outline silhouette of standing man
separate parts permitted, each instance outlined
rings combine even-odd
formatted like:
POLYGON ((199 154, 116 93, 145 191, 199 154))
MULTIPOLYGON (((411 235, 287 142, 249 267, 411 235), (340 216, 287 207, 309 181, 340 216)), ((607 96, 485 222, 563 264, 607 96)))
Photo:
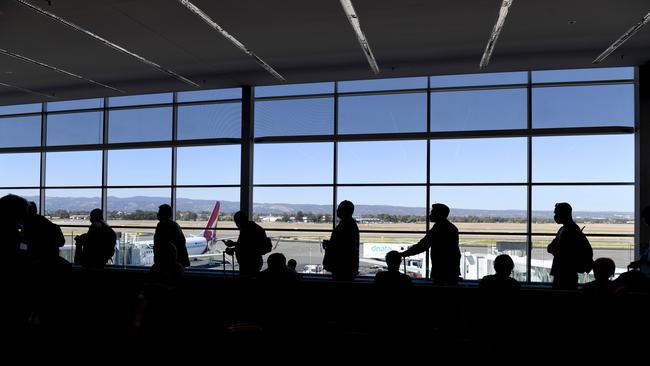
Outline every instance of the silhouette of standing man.
POLYGON ((338 205, 336 213, 340 221, 333 231, 329 240, 323 240, 323 246, 326 250, 327 262, 325 259, 323 264, 326 270, 331 271, 333 280, 346 281, 352 281, 358 273, 359 261, 359 230, 356 222, 353 218, 354 208, 354 204, 348 200, 344 200, 338 205))
POLYGON ((189 267, 190 263, 186 245, 185 237, 181 229, 177 223, 171 219, 173 212, 171 206, 167 204, 161 204, 159 208, 157 215, 159 222, 157 225, 154 236, 154 251, 158 245, 166 245, 169 243, 173 244, 176 250, 177 256, 177 262, 181 264, 184 267, 189 267))
POLYGON ((76 247, 74 262, 81 265, 86 268, 96 268, 100 269, 104 267, 109 259, 113 256, 117 238, 115 233, 111 227, 103 220, 103 213, 101 209, 97 208, 90 211, 90 220, 91 224, 87 233, 75 237, 76 247))
POLYGON ((572 207, 566 202, 556 203, 554 211, 554 219, 556 223, 563 225, 558 231, 555 238, 547 247, 547 251, 554 256, 550 274, 553 276, 552 289, 573 290, 577 289, 578 277, 577 263, 578 257, 578 248, 583 235, 581 230, 572 218, 572 207))
POLYGON ((457 285, 460 274, 460 261, 459 236, 457 227, 447 219, 450 211, 449 207, 443 204, 438 203, 431 206, 430 219, 434 223, 433 227, 429 230, 423 239, 405 251, 400 254, 405 257, 420 253, 430 248, 431 266, 431 276, 434 285, 457 285))
POLYGON ((264 229, 254 222, 249 220, 246 214, 242 211, 238 211, 233 218, 237 227, 240 231, 237 242, 230 240, 225 240, 226 249, 226 253, 230 255, 236 254, 236 257, 239 264, 240 275, 245 276, 256 276, 261 270, 263 263, 262 253, 261 249, 265 242, 268 240, 264 229))

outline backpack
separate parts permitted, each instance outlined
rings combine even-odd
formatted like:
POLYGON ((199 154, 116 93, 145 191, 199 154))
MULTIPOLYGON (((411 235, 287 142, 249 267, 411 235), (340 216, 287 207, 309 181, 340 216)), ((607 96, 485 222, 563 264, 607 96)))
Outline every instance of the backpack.
POLYGON ((577 232, 576 239, 576 271, 580 273, 588 273, 592 270, 593 264, 593 250, 590 243, 581 229, 577 232))
POLYGON ((265 236, 260 245, 259 250, 260 254, 263 255, 268 253, 272 251, 273 247, 272 242, 270 238, 265 236))
POLYGON ((110 260, 114 256, 115 252, 115 248, 117 239, 116 233, 109 227, 107 226, 103 228, 106 231, 105 236, 105 240, 101 243, 102 247, 102 253, 106 262, 110 260))

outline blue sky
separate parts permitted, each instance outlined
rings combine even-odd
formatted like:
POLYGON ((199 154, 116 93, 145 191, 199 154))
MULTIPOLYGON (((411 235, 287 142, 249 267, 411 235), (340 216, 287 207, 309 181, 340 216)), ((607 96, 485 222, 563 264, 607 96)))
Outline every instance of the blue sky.
MULTIPOLYGON (((339 82, 338 89, 341 93, 377 90, 400 90, 445 87, 497 84, 522 84, 521 88, 489 90, 416 92, 339 97, 338 116, 334 115, 334 97, 324 97, 257 101, 255 135, 259 137, 283 135, 332 135, 336 116, 340 134, 427 131, 427 96, 431 103, 431 131, 451 131, 526 128, 526 72, 445 76, 339 82)), ((536 137, 532 139, 533 183, 594 182, 634 182, 634 135, 602 135, 598 136, 536 137)), ((430 177, 431 183, 526 183, 527 138, 478 138, 478 139, 431 140, 430 177)), ((632 84, 594 86, 538 86, 533 89, 533 127, 634 126, 634 88, 632 84)), ((345 184, 388 183, 427 183, 426 141, 383 141, 379 142, 339 142, 338 147, 338 183, 345 184)), ((334 143, 315 143, 255 144, 254 184, 333 184, 334 143)), ((231 89, 178 93, 178 102, 226 101, 178 107, 178 135, 180 139, 240 137, 241 105, 227 100, 241 98, 241 89, 231 89)), ((177 184, 240 184, 240 145, 178 148, 177 184)), ((171 185, 171 148, 112 150, 108 153, 108 185, 171 185)), ((554 186, 533 188, 533 210, 550 210, 556 201, 566 200, 574 203, 575 210, 633 211, 633 186, 576 187, 554 186)), ((150 107, 145 108, 110 110, 109 142, 169 141, 172 134, 172 107, 150 107)), ((526 209, 526 186, 470 187, 435 187, 430 188, 432 202, 443 202, 457 208, 496 209, 526 209)), ((46 153, 47 187, 101 185, 101 152, 46 153)), ((48 115, 48 145, 101 142, 102 137, 102 112, 77 112, 48 115)), ((338 199, 352 199, 355 203, 424 207, 426 187, 339 187, 338 199)), ((0 154, 0 187, 19 186, 39 186, 39 153, 22 154, 0 154)), ((40 142, 40 116, 0 118, 0 147, 38 146, 40 142)), ((332 187, 296 188, 258 188, 254 192, 256 202, 332 204, 332 187)), ((533 82, 629 79, 633 77, 631 68, 533 72, 533 82)), ((257 97, 333 93, 335 83, 316 83, 255 88, 257 97)), ((179 188, 177 197, 234 200, 239 200, 238 188, 179 188)), ((172 102, 171 92, 151 95, 109 98, 109 106, 143 105, 172 102)), ((103 99, 48 103, 50 111, 102 107, 103 99)), ((109 195, 169 195, 169 189, 109 189, 109 195)), ((0 107, 0 114, 40 112, 41 104, 0 107)), ((49 190, 49 195, 93 196, 98 190, 49 190)))

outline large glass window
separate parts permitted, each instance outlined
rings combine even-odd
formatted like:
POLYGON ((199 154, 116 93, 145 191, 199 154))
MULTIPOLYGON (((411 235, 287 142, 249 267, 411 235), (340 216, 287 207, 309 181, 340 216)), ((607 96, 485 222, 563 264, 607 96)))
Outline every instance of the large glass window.
POLYGON ((184 147, 177 149, 177 185, 222 185, 239 184, 240 180, 240 163, 241 149, 240 145, 222 145, 218 146, 184 147))
POLYGON ((83 151, 81 152, 51 152, 46 154, 46 186, 101 186, 102 178, 102 151, 83 151))
POLYGON ((385 133, 416 132, 426 132, 426 93, 406 93, 404 94, 349 96, 339 97, 339 134, 385 133))
POLYGON ((0 187, 38 187, 40 183, 40 153, 13 153, 11 154, 0 154, 0 187))
POLYGON ((220 104, 213 104, 178 106, 178 140, 191 139, 230 138, 241 138, 241 103, 222 103, 220 104))
POLYGON ((368 142, 343 142, 338 144, 338 183, 426 183, 426 141, 417 140, 415 141, 390 141, 368 142))
POLYGON ((109 112, 109 143, 170 140, 172 137, 172 108, 165 107, 163 108, 145 108, 131 109, 113 110, 109 112))
POLYGON ((159 149, 143 149, 121 150, 112 150, 108 152, 108 184, 111 186, 132 186, 155 185, 167 185, 171 184, 171 148, 161 148, 159 149))
POLYGON ((0 118, 0 148, 5 147, 30 147, 39 146, 41 142, 41 116, 26 116, 24 117, 10 117, 0 118))
POLYGON ((256 144, 254 154, 254 184, 333 184, 333 143, 307 143, 287 144, 256 144))
POLYGON ((86 112, 84 113, 49 114, 47 121, 47 144, 51 146, 60 145, 102 144, 103 134, 103 112, 86 112))
POLYGON ((255 137, 272 136, 320 135, 330 135, 333 133, 334 121, 334 103, 333 98, 313 98, 309 99, 296 99, 261 101, 256 101, 255 106, 255 137))

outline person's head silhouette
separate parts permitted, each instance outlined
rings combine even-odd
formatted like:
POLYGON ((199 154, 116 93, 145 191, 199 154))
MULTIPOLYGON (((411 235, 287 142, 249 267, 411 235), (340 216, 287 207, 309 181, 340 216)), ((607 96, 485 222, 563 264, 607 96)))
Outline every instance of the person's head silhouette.
POLYGON ((439 222, 445 220, 447 220, 448 214, 449 216, 450 211, 449 207, 441 203, 435 203, 437 204, 432 204, 432 206, 430 214, 430 220, 435 223, 435 222, 439 222))
POLYGON ((171 219, 173 215, 173 211, 171 206, 167 204, 163 204, 159 206, 159 209, 157 215, 158 220, 162 221, 163 220, 167 220, 171 219))
POLYGON ((351 218, 354 212, 354 205, 351 201, 345 200, 338 204, 336 214, 337 212, 337 217, 338 217, 343 220, 351 218))
POLYGON ((495 271, 498 275, 507 277, 511 274, 514 267, 514 263, 512 259, 509 255, 505 254, 501 254, 496 257, 494 261, 494 267, 495 271))
POLYGON ((593 262, 593 270, 594 278, 600 281, 607 280, 615 274, 615 264, 613 260, 609 258, 602 257, 597 259, 593 262))
POLYGON ((385 257, 386 263, 389 271, 398 271, 402 256, 401 255, 398 251, 393 250, 388 252, 385 257))
POLYGON ((286 257, 281 253, 272 253, 267 259, 267 265, 269 270, 274 271, 280 270, 284 268, 286 268, 286 257))
POLYGON ((233 219, 237 227, 237 228, 242 229, 249 220, 247 214, 241 211, 239 211, 234 214, 233 219))
POLYGON ((101 209, 98 208, 94 208, 90 213, 90 219, 91 223, 94 223, 103 220, 103 213, 101 209))
POLYGON ((554 215, 554 219, 556 223, 565 225, 563 224, 569 223, 573 221, 572 216, 572 208, 570 204, 565 202, 555 203, 554 215))

